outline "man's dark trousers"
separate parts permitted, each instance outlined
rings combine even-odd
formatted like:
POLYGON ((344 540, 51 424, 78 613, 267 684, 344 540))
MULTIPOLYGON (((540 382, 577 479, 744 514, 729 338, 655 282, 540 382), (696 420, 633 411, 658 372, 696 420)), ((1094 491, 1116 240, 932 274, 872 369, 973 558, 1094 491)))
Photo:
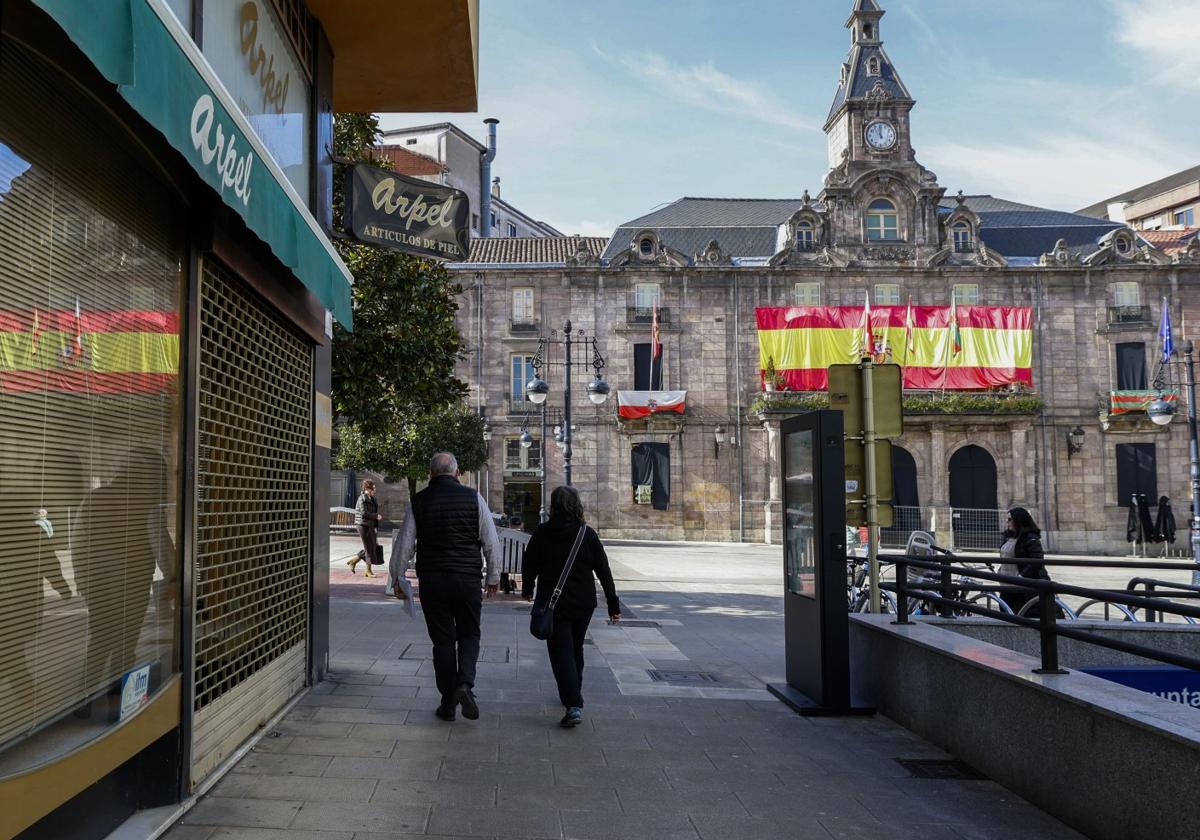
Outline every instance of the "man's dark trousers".
POLYGON ((454 692, 461 686, 473 689, 481 638, 480 623, 482 601, 481 582, 479 576, 442 572, 426 572, 419 574, 419 596, 433 650, 433 657, 436 680, 443 709, 453 709, 455 705, 454 692))

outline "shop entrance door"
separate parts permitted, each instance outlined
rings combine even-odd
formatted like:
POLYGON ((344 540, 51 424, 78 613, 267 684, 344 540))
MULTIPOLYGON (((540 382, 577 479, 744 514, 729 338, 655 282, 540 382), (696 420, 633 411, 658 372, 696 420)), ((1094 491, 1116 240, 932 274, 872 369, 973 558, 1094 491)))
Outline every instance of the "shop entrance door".
POLYGON ((541 500, 541 486, 539 482, 523 481, 506 481, 504 488, 504 504, 503 513, 509 517, 518 517, 521 521, 521 529, 530 534, 539 523, 541 500))

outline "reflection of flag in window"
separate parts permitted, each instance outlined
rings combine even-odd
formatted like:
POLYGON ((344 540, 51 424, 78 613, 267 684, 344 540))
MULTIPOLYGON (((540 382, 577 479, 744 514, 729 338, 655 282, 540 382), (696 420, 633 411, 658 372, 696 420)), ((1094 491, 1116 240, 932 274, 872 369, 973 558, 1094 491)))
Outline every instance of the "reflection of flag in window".
POLYGON ((656 359, 660 357, 662 352, 662 348, 660 334, 660 326, 657 308, 657 302, 655 302, 652 312, 652 358, 656 359))
POLYGON ((78 366, 84 364, 84 348, 82 316, 80 302, 77 295, 75 305, 73 326, 74 336, 70 343, 64 346, 63 353, 66 363, 73 366, 78 366))
POLYGON ((871 310, 869 293, 865 293, 865 303, 863 313, 863 324, 861 340, 862 341, 859 356, 860 359, 872 354, 875 348, 875 344, 871 321, 871 310))
POLYGON ((905 339, 906 361, 909 354, 915 353, 915 328, 914 314, 910 295, 908 302, 905 320, 905 339))
POLYGON ((38 351, 41 337, 43 330, 41 326, 38 308, 34 306, 30 341, 31 355, 36 355, 38 351))
POLYGON ((953 356, 958 356, 962 351, 962 338, 958 320, 956 301, 952 299, 949 317, 948 328, 948 339, 953 356))

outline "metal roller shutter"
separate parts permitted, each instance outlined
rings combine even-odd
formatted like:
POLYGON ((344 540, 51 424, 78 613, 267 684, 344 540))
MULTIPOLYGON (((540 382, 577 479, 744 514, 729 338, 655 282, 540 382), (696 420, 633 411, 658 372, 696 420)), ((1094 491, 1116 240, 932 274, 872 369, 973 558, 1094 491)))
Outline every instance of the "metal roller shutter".
POLYGON ((312 366, 312 349, 282 325, 220 266, 206 261, 201 278, 195 574, 193 784, 202 780, 303 686, 305 680, 309 586, 312 366))

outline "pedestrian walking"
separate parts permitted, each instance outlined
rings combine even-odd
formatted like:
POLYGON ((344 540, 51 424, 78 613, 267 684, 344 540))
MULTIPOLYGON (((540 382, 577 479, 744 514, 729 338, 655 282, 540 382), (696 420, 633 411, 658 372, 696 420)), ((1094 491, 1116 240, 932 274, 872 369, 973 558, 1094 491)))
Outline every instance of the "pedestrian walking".
POLYGON ((435 675, 441 701, 436 713, 442 720, 453 721, 460 705, 465 719, 478 720, 479 712, 474 690, 480 642, 482 556, 486 558, 486 591, 489 598, 498 590, 500 551, 496 531, 488 506, 478 492, 459 483, 458 465, 453 453, 436 454, 431 461, 429 485, 412 498, 399 536, 394 540, 389 569, 389 590, 401 598, 399 582, 415 553, 420 600, 433 650, 435 675))
POLYGON ((605 594, 607 612, 613 624, 620 621, 620 604, 604 547, 597 533, 585 524, 584 511, 578 491, 568 486, 560 486, 552 492, 549 520, 535 529, 526 548, 522 563, 522 591, 526 601, 533 601, 535 592, 539 603, 549 602, 554 592, 562 590, 553 611, 553 633, 547 641, 547 649, 561 702, 566 712, 559 724, 567 728, 578 726, 582 721, 583 698, 581 693, 584 667, 583 642, 597 604, 595 580, 599 580, 605 594), (570 566, 562 582, 564 568, 570 566))
MULTIPOLYGON (((1029 512, 1025 508, 1015 507, 1010 510, 1000 554, 1004 561, 999 570, 1003 574, 1033 579, 1049 581, 1050 577, 1042 563, 1023 563, 1022 560, 1044 560, 1044 552, 1041 540, 1041 533, 1029 512)), ((1013 592, 1001 594, 1002 599, 1012 610, 1014 614, 1019 613, 1028 601, 1038 599, 1038 593, 1013 592)), ((1026 614, 1030 617, 1038 617, 1039 611, 1035 604, 1026 614)))
POLYGON ((368 479, 362 482, 362 490, 355 507, 355 524, 363 547, 357 555, 346 562, 354 574, 358 562, 366 560, 365 577, 375 577, 372 566, 377 555, 378 535, 378 526, 383 517, 378 511, 378 504, 375 498, 376 486, 372 480, 368 479))

